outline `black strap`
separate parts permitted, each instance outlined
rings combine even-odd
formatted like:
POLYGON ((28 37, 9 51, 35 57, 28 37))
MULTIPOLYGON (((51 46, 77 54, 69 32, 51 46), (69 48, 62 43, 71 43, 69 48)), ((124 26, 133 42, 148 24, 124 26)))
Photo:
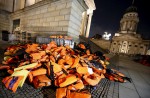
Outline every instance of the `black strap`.
POLYGON ((63 73, 65 73, 65 75, 68 75, 67 71, 62 68, 63 73))
POLYGON ((51 61, 50 63, 50 77, 51 81, 54 81, 54 75, 53 66, 51 65, 51 61))

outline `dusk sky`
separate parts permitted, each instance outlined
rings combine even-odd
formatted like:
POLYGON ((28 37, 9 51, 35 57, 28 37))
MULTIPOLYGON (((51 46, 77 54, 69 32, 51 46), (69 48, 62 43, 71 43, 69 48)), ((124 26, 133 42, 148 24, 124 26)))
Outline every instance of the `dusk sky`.
MULTIPOLYGON (((93 14, 92 23, 91 28, 90 37, 94 36, 96 34, 100 34, 102 35, 106 30, 109 34, 110 32, 113 36, 119 29, 120 21, 124 14, 126 9, 130 6, 132 5, 132 0, 93 0, 95 1, 96 9, 93 14)), ((137 33, 141 34, 145 39, 150 39, 150 17, 149 13, 150 11, 148 6, 149 6, 148 0, 135 0, 134 4, 137 8, 139 17, 139 21, 138 26, 137 33)))

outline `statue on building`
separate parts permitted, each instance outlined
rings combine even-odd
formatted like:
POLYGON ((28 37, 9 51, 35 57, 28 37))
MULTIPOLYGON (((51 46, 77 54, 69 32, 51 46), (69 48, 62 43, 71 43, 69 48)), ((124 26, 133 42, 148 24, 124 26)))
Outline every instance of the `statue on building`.
POLYGON ((148 49, 146 55, 150 55, 150 49, 148 49))
POLYGON ((110 40, 111 34, 112 33, 104 32, 104 34, 102 36, 103 39, 106 40, 110 40))

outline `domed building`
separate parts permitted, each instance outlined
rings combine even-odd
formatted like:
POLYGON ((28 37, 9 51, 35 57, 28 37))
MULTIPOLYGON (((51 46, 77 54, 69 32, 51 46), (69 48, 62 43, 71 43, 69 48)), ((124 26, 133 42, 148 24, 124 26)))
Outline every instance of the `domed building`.
POLYGON ((113 53, 126 54, 131 55, 138 54, 145 55, 148 49, 150 42, 150 40, 143 40, 140 34, 137 34, 137 30, 139 19, 137 9, 138 8, 133 5, 131 5, 131 6, 127 8, 120 22, 120 27, 118 32, 113 36, 112 41, 110 48, 110 52, 113 53))

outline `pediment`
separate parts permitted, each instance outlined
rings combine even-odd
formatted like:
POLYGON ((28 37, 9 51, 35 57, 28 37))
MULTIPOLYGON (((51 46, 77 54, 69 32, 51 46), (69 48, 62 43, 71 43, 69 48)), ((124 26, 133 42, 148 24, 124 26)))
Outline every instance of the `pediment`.
POLYGON ((122 35, 113 37, 113 40, 126 40, 137 41, 141 41, 143 39, 138 37, 137 37, 133 35, 129 35, 127 34, 123 35, 125 34, 122 35))

